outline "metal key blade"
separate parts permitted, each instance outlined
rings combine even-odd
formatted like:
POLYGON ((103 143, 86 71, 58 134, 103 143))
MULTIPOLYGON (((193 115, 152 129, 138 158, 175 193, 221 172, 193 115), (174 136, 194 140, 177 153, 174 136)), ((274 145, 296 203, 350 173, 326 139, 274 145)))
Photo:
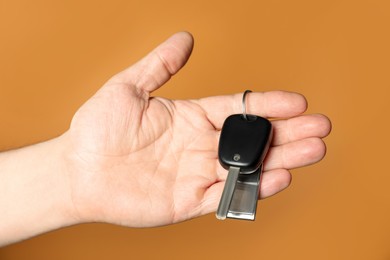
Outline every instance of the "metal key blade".
POLYGON ((229 207, 227 217, 230 218, 249 220, 255 220, 256 211, 258 199, 260 183, 260 178, 262 171, 262 165, 255 173, 249 174, 240 174, 238 178, 237 183, 233 197, 229 207))
POLYGON ((232 200, 233 195, 237 181, 240 172, 240 168, 231 166, 229 169, 228 175, 225 184, 224 188, 219 205, 217 211, 216 215, 217 219, 223 220, 226 219, 229 209, 230 204, 232 200))

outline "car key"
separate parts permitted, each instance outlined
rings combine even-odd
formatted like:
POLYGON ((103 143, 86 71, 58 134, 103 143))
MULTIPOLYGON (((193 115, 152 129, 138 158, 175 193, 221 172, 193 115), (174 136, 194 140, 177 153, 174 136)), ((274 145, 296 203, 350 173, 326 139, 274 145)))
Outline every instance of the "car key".
POLYGON ((221 132, 218 155, 220 163, 224 168, 229 170, 225 185, 216 215, 217 218, 222 220, 228 217, 254 220, 258 196, 259 178, 261 171, 261 165, 264 159, 269 146, 272 134, 272 124, 266 119, 259 116, 245 114, 245 102, 243 102, 244 108, 244 113, 232 115, 227 118, 224 123, 221 132))

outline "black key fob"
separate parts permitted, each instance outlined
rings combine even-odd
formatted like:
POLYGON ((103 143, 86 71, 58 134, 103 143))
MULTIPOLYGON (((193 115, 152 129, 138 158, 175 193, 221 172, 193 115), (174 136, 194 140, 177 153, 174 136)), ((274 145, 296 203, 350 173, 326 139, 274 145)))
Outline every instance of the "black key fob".
POLYGON ((226 169, 232 166, 240 168, 240 173, 245 174, 252 173, 258 169, 262 163, 267 152, 272 138, 272 125, 270 121, 259 116, 251 115, 246 115, 246 119, 242 114, 236 114, 228 117, 225 121, 222 128, 220 137, 218 154, 221 165, 226 169))

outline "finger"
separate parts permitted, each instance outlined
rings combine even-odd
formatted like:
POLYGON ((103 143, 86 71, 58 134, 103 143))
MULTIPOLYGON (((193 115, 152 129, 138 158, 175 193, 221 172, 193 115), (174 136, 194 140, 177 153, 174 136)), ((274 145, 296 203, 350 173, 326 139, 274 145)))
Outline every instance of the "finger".
MULTIPOLYGON (((259 198, 263 199, 273 195, 283 190, 289 186, 291 182, 291 175, 289 171, 285 169, 274 169, 276 170, 266 171, 262 173, 260 188, 260 194, 259 198)), ((201 215, 207 214, 211 212, 215 212, 219 203, 221 196, 225 183, 225 181, 221 181, 216 183, 210 187, 209 187, 204 196, 201 206, 201 215)))
MULTIPOLYGON (((304 112, 307 107, 307 103, 305 97, 297 93, 281 91, 272 91, 268 92, 257 92, 249 93, 246 97, 246 112, 249 114, 253 114, 265 117, 289 117, 296 116, 304 112)), ((216 129, 220 129, 224 121, 229 115, 243 112, 242 99, 243 93, 238 94, 203 98, 196 101, 204 110, 209 121, 213 124, 216 129)))
POLYGON ((272 121, 274 134, 273 136, 272 145, 280 145, 300 140, 311 137, 319 137, 323 138, 329 134, 331 130, 331 123, 329 119, 325 116, 320 114, 312 114, 310 115, 304 115, 284 120, 278 120, 272 121))
POLYGON ((123 83, 132 86, 134 86, 148 92, 152 92, 161 86, 166 82, 184 66, 191 54, 193 46, 193 38, 191 34, 187 32, 181 32, 175 34, 161 44, 141 60, 127 69, 114 76, 110 81, 113 83, 123 83))
POLYGON ((317 162, 321 160, 325 155, 326 151, 326 147, 324 143, 321 138, 316 137, 313 137, 278 146, 275 146, 270 149, 264 162, 264 170, 269 170, 278 169, 282 168, 289 169, 306 166, 317 162))
POLYGON ((278 193, 285 189, 290 185, 292 177, 289 171, 285 169, 276 169, 274 170, 266 171, 262 173, 261 180, 260 194, 260 199, 263 199, 269 197, 278 193))

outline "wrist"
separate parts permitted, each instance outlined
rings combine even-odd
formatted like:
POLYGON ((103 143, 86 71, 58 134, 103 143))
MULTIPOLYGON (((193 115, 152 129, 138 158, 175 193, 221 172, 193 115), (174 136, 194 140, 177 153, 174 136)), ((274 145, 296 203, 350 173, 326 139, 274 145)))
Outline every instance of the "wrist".
POLYGON ((53 203, 57 204, 54 206, 59 213, 59 227, 67 226, 83 222, 80 217, 74 203, 71 168, 68 161, 70 150, 70 144, 67 132, 66 133, 47 142, 47 148, 52 151, 50 162, 48 162, 51 172, 52 170, 53 184, 53 188, 57 191, 52 191, 54 196, 53 203))
POLYGON ((42 233, 78 223, 79 220, 72 204, 71 188, 66 168, 64 157, 66 150, 66 145, 67 139, 66 134, 45 142, 23 148, 5 152, 0 154, 0 190, 2 190, 2 195, 0 198, 0 206, 2 209, 2 214, 0 224, 0 245, 24 239, 42 233))

